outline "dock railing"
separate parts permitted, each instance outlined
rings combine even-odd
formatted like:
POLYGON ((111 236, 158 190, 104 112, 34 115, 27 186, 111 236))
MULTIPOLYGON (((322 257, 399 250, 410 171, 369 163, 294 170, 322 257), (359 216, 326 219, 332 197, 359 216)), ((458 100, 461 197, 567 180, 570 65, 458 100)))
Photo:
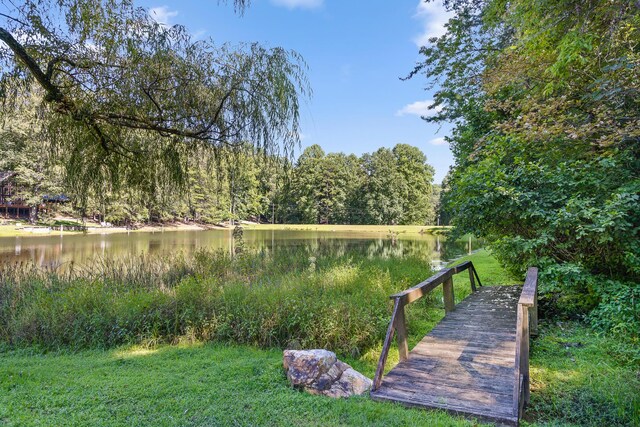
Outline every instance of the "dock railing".
POLYGON ((472 262, 466 261, 456 266, 444 269, 417 285, 389 297, 394 300, 394 305, 391 320, 386 335, 373 382, 372 391, 376 390, 380 387, 388 355, 394 335, 396 335, 400 361, 408 360, 409 352, 407 340, 407 330, 405 314, 405 306, 421 298, 442 284, 445 312, 452 312, 455 308, 453 281, 453 275, 468 270, 472 293, 476 291, 476 279, 479 287, 482 285, 472 262))
POLYGON ((515 367, 515 377, 513 405, 513 415, 520 417, 524 408, 529 404, 530 394, 529 353, 529 349, 530 335, 537 335, 538 318, 537 309, 537 295, 538 269, 535 267, 529 267, 518 304, 517 311, 516 342, 515 367))

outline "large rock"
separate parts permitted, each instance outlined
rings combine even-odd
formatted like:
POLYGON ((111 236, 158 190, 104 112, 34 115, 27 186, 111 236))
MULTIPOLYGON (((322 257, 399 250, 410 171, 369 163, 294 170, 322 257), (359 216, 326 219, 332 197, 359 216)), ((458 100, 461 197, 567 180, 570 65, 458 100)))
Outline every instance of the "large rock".
POLYGON ((346 397, 367 393, 371 387, 373 381, 356 371, 349 365, 337 359, 335 353, 326 350, 316 349, 314 350, 284 350, 283 365, 288 378, 292 385, 313 394, 321 394, 332 397, 346 397))

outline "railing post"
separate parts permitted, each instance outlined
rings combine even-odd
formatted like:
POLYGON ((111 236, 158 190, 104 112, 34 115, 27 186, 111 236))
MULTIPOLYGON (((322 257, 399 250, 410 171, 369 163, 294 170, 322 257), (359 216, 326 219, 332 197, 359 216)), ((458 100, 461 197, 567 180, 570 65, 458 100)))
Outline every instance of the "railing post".
POLYGON ((385 366, 388 354, 395 330, 396 317, 399 310, 400 305, 403 305, 399 298, 395 298, 393 311, 390 323, 388 327, 380 357, 376 370, 371 390, 374 391, 380 387, 385 366))
POLYGON ((529 307, 521 306, 523 313, 522 337, 521 366, 521 373, 523 376, 523 398, 525 407, 529 404, 530 396, 529 371, 529 348, 530 344, 529 329, 529 307))
POLYGON ((405 305, 400 301, 395 321, 396 336, 399 355, 399 359, 401 362, 408 359, 409 349, 408 351, 407 334, 406 322, 405 313, 405 305))
POLYGON ((529 308, 530 320, 531 324, 530 325, 530 331, 531 335, 537 336, 538 334, 538 303, 537 288, 536 286, 536 291, 534 295, 534 302, 533 307, 529 308))
POLYGON ((474 274, 474 268, 472 264, 469 268, 469 276, 471 288, 472 292, 476 292, 477 289, 476 288, 474 274))
POLYGON ((445 310, 446 313, 452 312, 455 308, 454 290, 453 285, 453 280, 452 276, 444 281, 443 286, 443 295, 445 310))

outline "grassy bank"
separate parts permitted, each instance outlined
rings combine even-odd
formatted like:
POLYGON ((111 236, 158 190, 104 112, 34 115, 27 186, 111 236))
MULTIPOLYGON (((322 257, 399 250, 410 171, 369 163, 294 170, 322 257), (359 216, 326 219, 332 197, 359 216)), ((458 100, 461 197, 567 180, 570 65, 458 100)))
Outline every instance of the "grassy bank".
MULTIPOLYGON (((365 397, 342 400, 306 395, 290 388, 281 369, 281 349, 221 343, 239 342, 233 337, 212 335, 208 343, 190 333, 173 335, 174 345, 156 344, 163 340, 142 339, 143 345, 127 345, 104 350, 70 351, 69 346, 28 345, 18 348, 6 340, 0 347, 0 424, 11 426, 62 425, 159 425, 163 426, 242 425, 343 425, 470 426, 476 424, 440 412, 407 409, 389 404, 374 403, 365 397)), ((180 278, 174 271, 161 276, 166 295, 171 295, 186 283, 215 271, 236 282, 230 286, 233 306, 248 305, 242 315, 250 315, 242 325, 240 316, 228 325, 244 332, 250 326, 257 328, 256 337, 270 330, 281 331, 278 319, 294 320, 299 313, 286 304, 320 299, 321 303, 303 308, 325 314, 314 318, 316 327, 303 330, 320 340, 317 330, 331 327, 341 338, 329 345, 346 344, 339 356, 369 377, 373 376, 388 316, 388 294, 412 285, 426 276, 424 260, 376 259, 318 256, 311 270, 308 258, 288 257, 280 262, 265 259, 262 264, 230 264, 225 260, 210 273, 193 264, 180 278), (359 318, 380 326, 370 330, 373 338, 356 353, 350 335, 364 327, 359 318), (321 311, 337 303, 349 312, 321 311), (307 300, 301 297, 315 287, 321 289, 307 300), (281 277, 267 284, 265 277, 281 277), (276 297, 269 299, 267 290, 276 292, 276 297), (363 304, 374 308, 361 311, 363 304), (292 290, 301 285, 300 294, 292 290)), ((640 369, 637 347, 630 343, 598 335, 581 323, 560 323, 542 317, 540 334, 531 346, 532 404, 527 413, 526 423, 543 426, 626 426, 640 425, 640 369)), ((443 315, 440 293, 436 293, 422 303, 413 304, 408 314, 410 341, 415 344, 443 315)), ((515 283, 485 250, 456 261, 473 260, 484 285, 515 283)), ((138 282, 135 294, 122 294, 123 300, 133 300, 127 307, 145 306, 146 291, 161 289, 145 277, 157 277, 161 272, 150 273, 129 276, 125 283, 138 282)), ((455 284, 456 300, 468 293, 468 279, 458 274, 455 284)), ((194 288, 192 301, 211 302, 199 288, 194 288)), ((81 305, 85 311, 99 302, 90 298, 81 305)), ((117 296, 110 296, 105 305, 117 305, 117 296)), ((395 363, 398 354, 392 350, 389 365, 395 363)), ((268 347, 269 342, 246 341, 268 347)), ((84 328, 98 328, 90 323, 82 323, 84 328)), ((183 313, 199 313, 195 307, 183 313)))
POLYGON ((432 226, 410 225, 349 225, 327 224, 255 224, 251 223, 242 225, 247 229, 268 230, 289 230, 312 231, 325 231, 371 233, 404 233, 413 234, 442 232, 452 228, 448 226, 432 226))
MULTIPOLYGON (((322 224, 270 224, 242 223, 243 227, 248 230, 278 230, 309 231, 366 233, 382 233, 415 234, 430 233, 434 234, 447 232, 451 227, 445 226, 393 225, 344 225, 322 224)), ((193 231, 213 229, 224 229, 233 228, 208 224, 184 223, 174 222, 163 224, 147 224, 134 229, 129 229, 125 227, 101 227, 99 223, 82 223, 78 221, 55 221, 51 223, 37 223, 36 227, 52 227, 50 234, 61 235, 80 234, 80 231, 59 231, 59 223, 64 223, 64 225, 87 226, 86 234, 101 234, 170 231, 193 231)), ((27 221, 11 221, 11 224, 0 225, 0 237, 23 237, 49 235, 25 230, 31 226, 27 221)))
MULTIPOLYGON (((86 225, 86 234, 103 234, 124 233, 147 232, 172 231, 194 231, 211 229, 212 228, 223 229, 223 227, 208 226, 195 224, 169 223, 161 225, 145 225, 132 230, 125 227, 102 227, 97 223, 85 223, 70 221, 61 221, 63 225, 80 227, 86 225)), ((43 230, 47 227, 51 229, 49 233, 35 232, 30 229, 32 227, 27 221, 17 221, 16 223, 0 225, 0 237, 25 237, 55 235, 76 235, 85 233, 84 231, 60 231, 60 225, 58 221, 53 223, 39 223, 34 226, 43 230)))
MULTIPOLYGON (((107 348, 122 344, 171 343, 182 341, 210 341, 263 346, 321 347, 348 354, 361 354, 376 346, 384 335, 391 305, 388 295, 417 283, 430 274, 429 261, 418 257, 372 257, 352 251, 336 256, 331 248, 318 248, 312 256, 296 247, 276 252, 248 252, 233 257, 224 252, 199 252, 192 256, 155 257, 147 256, 117 261, 99 259, 90 266, 68 272, 45 272, 21 265, 0 266, 0 341, 12 346, 34 345, 49 349, 64 348, 107 348)), ((427 314, 416 317, 416 321, 424 319, 427 314)), ((433 299, 422 304, 438 303, 433 299)))

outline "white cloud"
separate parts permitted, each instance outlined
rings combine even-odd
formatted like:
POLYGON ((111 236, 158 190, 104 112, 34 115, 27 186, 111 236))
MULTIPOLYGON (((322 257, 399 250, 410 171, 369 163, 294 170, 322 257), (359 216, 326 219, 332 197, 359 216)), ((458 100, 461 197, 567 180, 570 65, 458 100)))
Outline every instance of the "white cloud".
POLYGON ((204 38, 207 33, 207 30, 202 29, 192 33, 193 40, 200 40, 204 38))
POLYGON ((423 117, 435 116, 438 112, 442 111, 441 105, 431 109, 429 107, 433 104, 434 100, 427 100, 425 101, 417 101, 413 103, 407 105, 402 108, 396 112, 396 116, 415 115, 423 117))
POLYGON ((448 144, 444 137, 439 137, 431 140, 428 142, 432 145, 440 146, 442 145, 446 145, 448 144))
POLYGON ((168 26, 172 26, 171 20, 178 15, 178 11, 174 10, 170 10, 168 6, 160 6, 154 7, 149 9, 149 14, 154 20, 160 24, 168 26))
POLYGON ((443 5, 441 0, 433 0, 427 3, 423 0, 420 0, 419 4, 418 4, 414 18, 422 21, 423 31, 413 39, 414 43, 419 47, 427 45, 430 38, 434 37, 438 37, 444 34, 446 30, 444 26, 453 15, 453 13, 447 11, 443 5))
POLYGON ((272 4, 285 7, 289 9, 300 8, 310 9, 317 8, 323 5, 324 0, 271 0, 272 4))

